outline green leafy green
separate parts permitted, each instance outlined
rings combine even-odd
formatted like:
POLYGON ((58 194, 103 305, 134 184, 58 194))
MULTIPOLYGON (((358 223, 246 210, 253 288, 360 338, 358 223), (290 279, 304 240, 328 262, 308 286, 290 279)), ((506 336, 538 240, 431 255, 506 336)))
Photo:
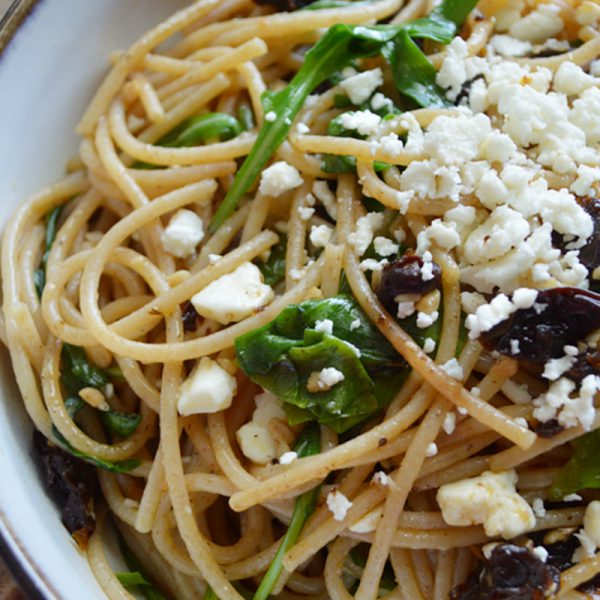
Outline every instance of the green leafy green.
POLYGON ((396 87, 420 106, 425 107, 448 107, 453 105, 446 97, 444 92, 436 83, 436 72, 435 68, 406 31, 400 31, 393 44, 388 44, 383 48, 382 53, 391 66, 396 87))
POLYGON ((566 496, 584 489, 600 489, 600 463, 598 459, 600 455, 600 430, 595 430, 584 435, 572 442, 574 452, 570 460, 560 469, 549 490, 549 499, 553 501, 560 501, 566 496))
POLYGON ((238 118, 242 131, 248 131, 253 129, 255 125, 253 113, 251 108, 245 104, 241 104, 238 110, 238 118))
POLYGON ((109 410, 107 411, 100 411, 100 418, 107 428, 114 434, 123 438, 128 437, 136 430, 141 420, 141 415, 136 413, 125 413, 109 410))
MULTIPOLYGON (((84 402, 78 396, 79 391, 86 387, 91 387, 101 390, 110 382, 112 373, 119 375, 121 371, 116 372, 102 369, 90 363, 83 348, 64 343, 62 351, 61 380, 69 395, 65 402, 65 407, 69 401, 68 409, 72 417, 84 406, 84 402)), ((141 415, 133 413, 122 413, 115 410, 99 411, 101 420, 113 434, 123 437, 127 437, 135 431, 141 420, 141 415)))
MULTIPOLYGON (((242 131, 242 126, 236 118, 226 113, 205 113, 191 117, 172 130, 157 142, 157 146, 170 147, 188 147, 196 145, 200 142, 215 138, 226 140, 238 136, 242 131)), ((131 168, 144 169, 153 169, 157 166, 143 161, 136 161, 131 168)))
POLYGON ((52 429, 55 438, 66 450, 74 456, 83 460, 95 466, 114 473, 121 473, 129 471, 135 468, 141 464, 141 460, 137 459, 130 459, 119 461, 109 461, 80 451, 71 445, 54 425, 52 429))
POLYGON ((339 295, 325 300, 312 300, 287 307, 272 323, 237 338, 235 345, 239 364, 248 376, 281 399, 291 424, 314 420, 327 425, 340 433, 374 414, 390 401, 406 376, 406 363, 370 321, 350 295, 339 295), (343 374, 343 380, 327 389, 317 390, 312 383, 315 374, 332 367, 343 374), (331 333, 321 330, 318 322, 332 321, 331 333))
POLYGON ((166 596, 159 591, 154 584, 150 582, 148 578, 143 571, 139 562, 129 547, 125 543, 120 537, 120 546, 123 557, 128 567, 132 571, 116 573, 117 577, 124 587, 133 588, 133 591, 140 591, 147 600, 167 600, 166 596))
POLYGON ((71 395, 75 395, 82 389, 86 387, 92 387, 98 389, 102 389, 109 382, 109 378, 104 370, 90 363, 83 348, 65 343, 63 346, 61 355, 62 361, 61 375, 63 383, 71 395))
MULTIPOLYGON (((283 570, 283 557, 295 543, 302 530, 306 521, 314 511, 320 492, 320 486, 301 494, 296 500, 290 523, 274 558, 263 578, 252 600, 267 600, 273 588, 277 582, 283 570)), ((303 430, 298 439, 294 449, 299 458, 318 454, 320 450, 320 434, 319 427, 312 422, 303 430)))
POLYGON ((207 586, 207 588, 203 598, 203 600, 218 600, 218 598, 215 593, 210 586, 207 586))
MULTIPOLYGON (((250 153, 245 160, 225 198, 220 205, 210 225, 210 230, 214 232, 233 212, 275 150, 279 147, 286 137, 292 122, 310 93, 319 85, 354 60, 378 55, 386 45, 393 44, 403 31, 412 38, 426 38, 441 43, 449 43, 456 32, 459 25, 476 4, 476 0, 444 0, 441 5, 424 18, 395 25, 380 25, 370 26, 337 24, 329 28, 325 34, 306 55, 302 66, 288 85, 278 93, 266 92, 262 99, 265 112, 274 112, 277 118, 264 124, 250 153)), ((383 54, 390 56, 390 50, 383 54)))
POLYGON ((278 243, 271 248, 268 259, 265 261, 258 261, 257 265, 262 273, 266 284, 273 286, 283 279, 285 275, 285 261, 287 245, 287 236, 281 235, 278 243))
POLYGON ((41 298, 46 281, 46 269, 48 258, 58 230, 58 221, 62 212, 63 206, 57 206, 48 213, 46 219, 46 230, 44 252, 41 259, 39 268, 34 271, 34 282, 38 297, 41 298))

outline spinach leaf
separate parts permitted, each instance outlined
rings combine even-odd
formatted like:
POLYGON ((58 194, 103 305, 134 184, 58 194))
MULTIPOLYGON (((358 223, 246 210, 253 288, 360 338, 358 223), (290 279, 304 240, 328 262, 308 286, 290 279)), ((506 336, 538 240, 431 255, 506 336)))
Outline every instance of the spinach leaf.
POLYGON ((34 271, 34 282, 38 297, 41 298, 46 281, 46 268, 49 254, 57 234, 58 226, 58 221, 62 212, 63 206, 62 205, 56 207, 49 212, 46 219, 47 223, 46 230, 44 252, 41 259, 39 268, 34 271))
POLYGON ((63 447, 67 451, 73 455, 95 466, 114 473, 123 473, 132 470, 141 464, 141 459, 130 459, 119 461, 109 461, 80 451, 71 445, 54 425, 52 431, 55 438, 63 447))
MULTIPOLYGON (((79 391, 86 387, 92 387, 96 389, 103 389, 111 379, 111 371, 102 369, 90 363, 83 348, 64 343, 62 351, 61 380, 69 395, 65 401, 65 405, 72 418, 85 404, 78 395, 79 391)), ((113 434, 123 437, 127 437, 135 431, 141 420, 141 414, 125 413, 109 410, 99 412, 101 420, 113 434)))
POLYGON ((337 24, 329 28, 325 34, 305 56, 304 63, 287 87, 276 93, 266 92, 262 99, 265 112, 273 111, 276 116, 275 120, 264 124, 251 151, 238 172, 231 187, 217 210, 209 228, 213 233, 231 215, 273 153, 285 139, 292 123, 308 96, 317 86, 355 59, 376 56, 386 44, 392 43, 403 30, 412 38, 427 38, 440 43, 449 43, 456 32, 459 25, 476 4, 478 0, 444 0, 441 5, 425 18, 396 25, 380 25, 370 26, 337 24))
MULTIPOLYGON (((267 600, 273 588, 277 582, 283 570, 283 557, 295 543, 300 534, 305 523, 315 509, 320 492, 320 486, 301 494, 296 500, 290 523, 274 558, 254 595, 253 600, 267 600)), ((320 434, 319 427, 312 422, 301 433, 294 448, 299 458, 320 453, 320 434)))
POLYGON ((312 300, 287 307, 273 322, 237 338, 235 345, 239 364, 249 377, 281 399, 290 424, 314 420, 327 425, 340 433, 374 414, 391 400, 407 374, 406 363, 370 321, 350 295, 339 295, 325 300, 312 300), (343 379, 329 388, 317 389, 308 381, 313 381, 315 374, 332 367, 343 375, 343 379), (317 330, 317 322, 332 321, 331 333, 317 330))
POLYGON ((276 245, 272 247, 267 261, 258 261, 257 265, 263 275, 264 281, 267 285, 274 286, 285 277, 285 261, 287 246, 287 237, 283 234, 276 245))
POLYGON ((104 371, 89 362, 83 348, 64 343, 61 356, 62 362, 61 375, 65 386, 70 393, 75 395, 82 389, 86 387, 92 387, 98 389, 102 388, 109 382, 109 378, 104 371))
POLYGON ((114 434, 124 438, 130 436, 137 428, 141 420, 141 415, 136 413, 124 413, 111 410, 106 411, 100 411, 100 418, 107 428, 114 434))
POLYGON ((574 453, 570 460, 560 469, 549 490, 549 499, 553 501, 560 501, 566 496, 584 489, 600 489, 600 463, 597 459, 600 455, 600 429, 588 433, 573 441, 574 453))
POLYGON ((131 571, 127 572, 116 573, 117 579, 126 587, 133 587, 135 592, 139 589, 144 597, 148 600, 167 600, 166 596, 164 596, 148 578, 142 569, 140 563, 131 550, 120 537, 120 548, 126 564, 131 571))

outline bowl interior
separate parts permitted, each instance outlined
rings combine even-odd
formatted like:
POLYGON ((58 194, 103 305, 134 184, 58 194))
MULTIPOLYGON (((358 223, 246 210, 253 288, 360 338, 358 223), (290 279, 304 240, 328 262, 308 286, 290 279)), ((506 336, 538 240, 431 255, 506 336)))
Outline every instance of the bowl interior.
MULTIPOLYGON (((109 52, 116 48, 125 48, 145 31, 185 4, 184 0, 90 0, 81 3, 69 0, 47 0, 38 2, 29 16, 21 25, 0 58, 0 224, 3 229, 13 209, 29 195, 62 175, 66 160, 77 151, 78 140, 73 130, 86 105, 107 69, 109 52)), ((31 426, 25 413, 11 369, 8 354, 3 348, 0 352, 0 533, 8 549, 40 597, 64 600, 92 600, 105 598, 82 556, 61 524, 57 510, 47 497, 31 456, 31 426)))

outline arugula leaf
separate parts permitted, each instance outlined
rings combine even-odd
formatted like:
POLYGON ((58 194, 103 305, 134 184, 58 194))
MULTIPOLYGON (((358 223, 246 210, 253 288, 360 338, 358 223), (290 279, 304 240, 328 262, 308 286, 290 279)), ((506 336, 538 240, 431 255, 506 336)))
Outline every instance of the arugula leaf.
POLYGON ((80 451, 71 445, 54 425, 52 431, 55 438, 63 448, 74 456, 83 460, 95 466, 114 473, 123 473, 132 470, 141 464, 141 459, 130 459, 119 461, 109 461, 80 451))
POLYGON ((281 399, 290 424, 314 420, 327 425, 340 433, 374 414, 391 400, 406 374, 405 362, 369 320, 351 296, 339 295, 325 300, 312 300, 287 307, 273 322, 237 338, 235 345, 239 364, 249 377, 281 399), (343 380, 326 390, 310 392, 307 388, 308 382, 314 373, 332 367, 343 373, 343 380), (331 320, 333 324, 331 334, 315 329, 317 321, 331 320))
POLYGON ((396 87, 421 107, 449 107, 453 105, 446 97, 444 92, 436 83, 437 72, 432 64, 406 31, 401 31, 392 44, 385 44, 382 53, 391 66, 396 87))
POLYGON ((267 261, 258 261, 257 265, 263 275, 264 281, 267 285, 274 286, 285 277, 285 261, 287 246, 287 237, 282 234, 277 244, 272 247, 271 248, 267 261))
POLYGON ((390 43, 404 30, 411 38, 427 38, 447 45, 455 34, 460 23, 476 4, 478 0, 445 0, 428 17, 395 25, 380 25, 370 26, 337 24, 329 28, 325 34, 306 55, 302 66, 288 85, 279 92, 264 92, 262 100, 265 113, 272 111, 276 114, 275 120, 264 124, 250 153, 237 173, 233 183, 215 214, 209 228, 212 233, 231 215, 273 153, 285 139, 292 123, 308 96, 316 87, 349 64, 353 59, 377 56, 386 44, 390 43))
POLYGON ((241 104, 238 110, 238 118, 242 131, 248 131, 254 128, 255 124, 252 110, 247 104, 241 104))
MULTIPOLYGON (((283 557, 295 543, 299 536, 305 523, 315 509, 320 492, 321 485, 300 495, 296 500, 290 523, 274 558, 264 576, 252 600, 267 600, 273 588, 277 582, 283 570, 283 557)), ((320 434, 319 427, 313 423, 305 428, 300 435, 294 448, 299 458, 320 453, 320 434)))
POLYGON ((600 455, 600 430, 594 430, 576 439, 572 442, 574 453, 570 460, 560 469, 549 490, 549 499, 553 501, 560 501, 566 496, 584 489, 600 489, 600 463, 597 459, 600 455))
MULTIPOLYGON (((157 142, 157 146, 170 147, 189 147, 212 138, 217 138, 225 140, 235 137, 242 132, 242 126, 236 118, 226 113, 203 113, 189 118, 164 136, 157 142)), ((156 165, 142 161, 133 162, 132 168, 141 169, 155 169, 156 165)))
POLYGON ((46 281, 46 268, 49 254, 57 234, 58 226, 58 221, 62 212, 63 206, 61 205, 56 207, 49 212, 46 219, 47 223, 46 228, 45 243, 44 252, 41 259, 39 268, 34 271, 34 282, 38 297, 41 298, 46 281))

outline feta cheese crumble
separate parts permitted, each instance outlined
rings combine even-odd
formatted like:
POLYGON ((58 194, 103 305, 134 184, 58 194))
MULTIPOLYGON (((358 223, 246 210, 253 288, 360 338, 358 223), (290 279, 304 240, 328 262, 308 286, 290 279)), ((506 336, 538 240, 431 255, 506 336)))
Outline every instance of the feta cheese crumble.
POLYGON ((177 402, 178 412, 184 416, 195 414, 215 413, 230 407, 237 390, 236 379, 215 361, 208 357, 203 357, 196 368, 181 386, 177 402))
POLYGON ((297 169, 284 161, 279 161, 266 168, 262 173, 259 188, 259 193, 269 196, 278 197, 283 193, 298 187, 303 184, 303 179, 297 169))
POLYGON ((463 379, 464 375, 463 369, 456 358, 452 358, 442 365, 441 367, 448 375, 454 379, 461 380, 463 379))
POLYGON ((327 495, 326 502, 328 508, 333 515, 334 519, 338 521, 343 521, 345 518, 353 503, 341 492, 337 490, 335 490, 327 495))
POLYGON ((328 391, 333 387, 345 379, 344 373, 333 367, 327 367, 317 371, 311 373, 307 382, 307 390, 312 393, 315 393, 328 391))
POLYGON ((202 290, 192 297, 191 301, 195 309, 200 315, 214 320, 222 324, 239 321, 250 315, 270 302, 274 298, 274 293, 271 287, 263 283, 262 273, 255 264, 248 262, 242 264, 231 273, 222 276, 209 284, 202 290))
POLYGON ((171 218, 163 233, 161 239, 164 250, 176 257, 181 258, 186 258, 192 255, 195 251, 198 244, 204 237, 203 221, 195 212, 185 209, 179 209, 171 218))
POLYGON ((341 81, 340 86, 347 94, 353 104, 359 105, 366 101, 373 93, 377 88, 383 84, 383 78, 381 68, 377 68, 372 70, 362 72, 351 76, 341 81))
POLYGON ((298 457, 297 453, 293 451, 288 451, 281 455, 278 460, 279 464, 286 465, 290 464, 295 461, 298 457))
POLYGON ((517 493, 516 488, 518 477, 515 470, 495 473, 487 471, 478 477, 462 480, 441 486, 436 496, 444 519, 449 525, 464 526, 482 524, 486 534, 491 537, 499 536, 509 540, 535 527, 536 520, 532 509, 522 496, 517 493))

